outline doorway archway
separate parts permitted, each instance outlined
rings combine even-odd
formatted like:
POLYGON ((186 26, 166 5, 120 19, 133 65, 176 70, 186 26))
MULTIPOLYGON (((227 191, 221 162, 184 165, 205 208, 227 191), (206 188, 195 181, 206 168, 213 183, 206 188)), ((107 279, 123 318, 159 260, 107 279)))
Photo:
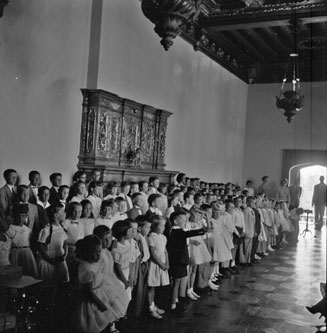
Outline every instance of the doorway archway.
POLYGON ((297 174, 303 167, 308 166, 319 165, 327 167, 327 150, 312 150, 290 149, 283 149, 282 168, 282 175, 281 179, 288 178, 291 183, 295 180, 293 177, 296 177, 300 174, 297 174))
POLYGON ((300 207, 307 209, 311 209, 312 205, 311 205, 313 193, 314 185, 319 184, 319 177, 323 175, 327 179, 327 167, 320 165, 312 165, 310 166, 303 166, 299 171, 299 175, 300 185, 302 188, 302 194, 300 198, 300 207))

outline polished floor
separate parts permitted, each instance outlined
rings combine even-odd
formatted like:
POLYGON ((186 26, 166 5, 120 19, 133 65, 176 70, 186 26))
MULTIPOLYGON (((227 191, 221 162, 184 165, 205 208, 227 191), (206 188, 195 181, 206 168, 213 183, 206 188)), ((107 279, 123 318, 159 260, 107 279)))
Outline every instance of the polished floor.
POLYGON ((313 224, 308 226, 312 233, 307 233, 304 238, 301 234, 306 225, 301 223, 299 241, 297 247, 287 247, 270 254, 253 267, 242 269, 239 274, 224 280, 220 286, 219 291, 206 293, 197 302, 191 302, 184 317, 177 317, 167 312, 162 320, 147 318, 136 321, 130 319, 118 324, 121 333, 130 332, 166 332, 191 333, 199 332, 222 333, 238 332, 251 333, 309 333, 317 332, 316 325, 323 325, 324 320, 317 315, 312 315, 305 309, 305 305, 312 305, 321 299, 319 288, 319 283, 326 280, 326 225, 321 232, 314 232, 313 224))

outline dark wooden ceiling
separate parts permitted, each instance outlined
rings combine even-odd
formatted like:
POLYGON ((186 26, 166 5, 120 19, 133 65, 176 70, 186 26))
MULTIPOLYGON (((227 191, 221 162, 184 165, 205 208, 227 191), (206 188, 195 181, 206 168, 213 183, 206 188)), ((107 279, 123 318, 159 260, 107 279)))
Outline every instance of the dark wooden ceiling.
POLYGON ((285 68, 289 58, 289 53, 299 53, 298 60, 301 82, 327 81, 327 0, 290 0, 286 1, 280 0, 202 0, 200 14, 194 24, 189 24, 183 28, 182 37, 193 45, 195 50, 201 51, 246 82, 251 83, 264 83, 281 82, 285 72, 285 68))

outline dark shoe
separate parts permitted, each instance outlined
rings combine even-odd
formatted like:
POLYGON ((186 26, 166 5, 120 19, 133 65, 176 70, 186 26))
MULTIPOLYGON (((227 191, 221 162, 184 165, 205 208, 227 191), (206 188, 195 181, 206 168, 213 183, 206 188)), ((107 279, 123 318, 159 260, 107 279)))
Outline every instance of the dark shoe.
POLYGON ((233 270, 230 266, 228 269, 227 267, 228 272, 232 275, 236 274, 235 270, 233 270))
POLYGON ((251 263, 248 263, 247 266, 248 267, 252 267, 255 266, 251 263))
POLYGON ((212 279, 211 282, 216 285, 219 286, 221 283, 221 279, 212 279))
POLYGON ((222 268, 222 271, 221 272, 223 276, 225 275, 229 277, 231 274, 230 270, 228 269, 230 268, 222 268))
POLYGON ((231 267, 230 270, 231 274, 235 275, 238 274, 238 270, 234 267, 231 267))
POLYGON ((305 308, 312 314, 318 313, 312 309, 314 308, 312 307, 306 306, 305 308))

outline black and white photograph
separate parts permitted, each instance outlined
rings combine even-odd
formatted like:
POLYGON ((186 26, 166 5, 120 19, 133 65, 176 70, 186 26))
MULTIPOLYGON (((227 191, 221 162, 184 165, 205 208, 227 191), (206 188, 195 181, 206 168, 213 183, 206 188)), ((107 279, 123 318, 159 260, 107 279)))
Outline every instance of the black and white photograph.
POLYGON ((327 139, 327 0, 0 0, 0 333, 311 333, 326 332, 327 303, 326 299, 327 139))

